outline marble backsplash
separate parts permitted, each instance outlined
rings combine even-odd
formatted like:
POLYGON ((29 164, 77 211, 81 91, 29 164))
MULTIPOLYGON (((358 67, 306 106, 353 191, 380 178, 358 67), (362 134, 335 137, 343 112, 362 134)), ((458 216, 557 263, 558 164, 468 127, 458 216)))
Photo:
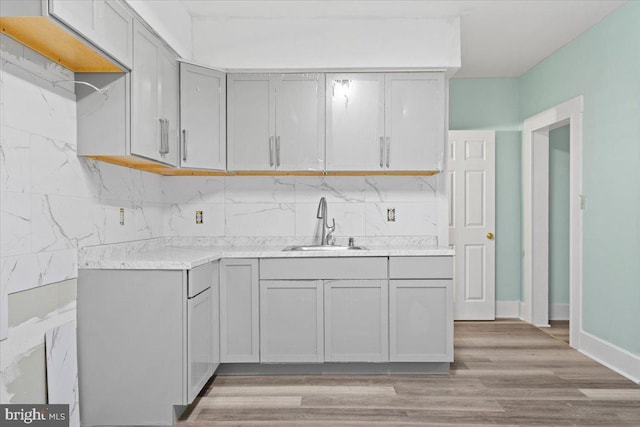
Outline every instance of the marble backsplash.
POLYGON ((432 240, 437 236, 437 217, 436 178, 419 176, 321 177, 295 176, 271 177, 173 177, 164 179, 163 186, 167 210, 165 218, 165 235, 189 237, 225 237, 230 245, 242 245, 239 240, 255 246, 255 240, 270 238, 308 242, 319 234, 319 222, 316 217, 319 198, 326 197, 329 219, 335 219, 336 225, 335 235, 338 241, 353 237, 370 240, 403 237, 407 239, 432 240), (395 222, 387 222, 387 209, 395 209, 395 222), (203 224, 195 224, 196 211, 203 211, 203 224))

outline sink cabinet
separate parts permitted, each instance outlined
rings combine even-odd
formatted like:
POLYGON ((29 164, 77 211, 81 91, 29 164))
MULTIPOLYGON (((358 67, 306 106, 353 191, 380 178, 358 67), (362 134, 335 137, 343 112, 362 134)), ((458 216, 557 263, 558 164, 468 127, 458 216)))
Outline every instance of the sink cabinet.
POLYGON ((290 280, 286 281, 272 280, 260 280, 260 361, 268 363, 288 362, 307 363, 323 362, 324 358, 323 309, 323 289, 321 280, 290 280))
POLYGON ((385 278, 377 280, 328 280, 324 282, 325 316, 325 362, 385 362, 389 360, 388 336, 388 282, 385 278))

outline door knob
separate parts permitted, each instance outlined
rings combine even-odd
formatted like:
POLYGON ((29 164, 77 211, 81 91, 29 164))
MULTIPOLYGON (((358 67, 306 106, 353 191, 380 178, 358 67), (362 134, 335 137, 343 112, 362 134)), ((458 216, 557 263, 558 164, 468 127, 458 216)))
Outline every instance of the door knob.
POLYGON ((487 232, 487 236, 486 234, 487 239, 492 240, 494 239, 494 234, 490 232, 488 234, 487 232))

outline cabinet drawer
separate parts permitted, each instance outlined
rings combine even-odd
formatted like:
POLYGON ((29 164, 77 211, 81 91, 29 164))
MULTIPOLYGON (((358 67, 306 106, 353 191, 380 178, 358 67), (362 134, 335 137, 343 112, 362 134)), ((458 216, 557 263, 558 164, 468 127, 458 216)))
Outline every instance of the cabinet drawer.
POLYGON ((387 279, 387 257, 347 257, 333 258, 323 257, 321 258, 288 258, 264 259, 260 260, 260 279, 296 280, 311 279, 387 279))
POLYGON ((212 286, 216 277, 218 276, 218 263, 209 262, 209 263, 196 267, 188 271, 188 297, 190 298, 198 294, 204 290, 212 286))
POLYGON ((390 257, 389 262, 389 274, 390 278, 407 279, 418 278, 437 279, 444 279, 453 278, 453 256, 426 256, 424 257, 390 257))

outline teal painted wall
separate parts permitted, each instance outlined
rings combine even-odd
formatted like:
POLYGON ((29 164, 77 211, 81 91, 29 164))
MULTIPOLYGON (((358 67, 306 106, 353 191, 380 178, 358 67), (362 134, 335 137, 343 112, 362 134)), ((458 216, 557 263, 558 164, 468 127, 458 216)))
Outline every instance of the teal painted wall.
POLYGON ((521 120, 579 95, 584 95, 583 152, 583 192, 587 200, 583 216, 583 328, 587 332, 636 354, 640 354, 640 203, 640 2, 629 2, 536 66, 519 79, 519 107, 521 120))
POLYGON ((549 303, 554 304, 569 304, 569 218, 569 159, 570 149, 569 126, 564 126, 549 132, 549 303))
POLYGON ((521 299, 521 227, 521 139, 518 94, 518 80, 511 78, 491 78, 487 79, 450 79, 449 104, 449 129, 454 130, 496 130, 496 300, 501 301, 517 301, 521 299))

